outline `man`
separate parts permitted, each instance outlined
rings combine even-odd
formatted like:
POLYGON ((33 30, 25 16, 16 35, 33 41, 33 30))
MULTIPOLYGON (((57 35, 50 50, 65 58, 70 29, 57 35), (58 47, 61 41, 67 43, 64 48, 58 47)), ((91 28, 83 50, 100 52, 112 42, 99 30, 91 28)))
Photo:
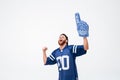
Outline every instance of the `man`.
POLYGON ((52 52, 52 53, 48 58, 46 54, 47 47, 43 47, 43 61, 45 65, 51 65, 57 63, 58 67, 59 75, 59 80, 78 80, 78 76, 77 71, 75 60, 77 56, 81 56, 81 55, 85 54, 88 49, 89 45, 88 47, 88 42, 87 38, 84 37, 83 40, 83 45, 68 45, 68 37, 64 34, 62 34, 59 36, 58 43, 60 47, 52 52))
POLYGON ((79 36, 83 37, 83 45, 68 45, 68 38, 66 34, 62 34, 60 35, 58 40, 59 48, 55 49, 48 58, 46 54, 47 47, 43 47, 42 49, 43 53, 43 61, 45 65, 52 65, 57 63, 59 74, 59 80, 78 80, 78 76, 77 69, 75 61, 77 56, 80 56, 86 54, 87 51, 89 47, 87 38, 89 34, 88 33, 89 28, 88 28, 89 26, 85 22, 80 20, 79 14, 78 13, 76 14, 75 15, 77 26, 77 30, 79 34, 79 36))

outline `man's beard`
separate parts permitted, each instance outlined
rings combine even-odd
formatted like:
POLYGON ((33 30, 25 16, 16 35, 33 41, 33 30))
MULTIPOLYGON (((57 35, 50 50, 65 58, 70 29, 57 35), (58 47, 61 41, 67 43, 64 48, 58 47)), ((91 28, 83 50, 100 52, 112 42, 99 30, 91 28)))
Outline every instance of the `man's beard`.
POLYGON ((58 43, 61 47, 62 46, 66 43, 66 40, 64 40, 60 41, 62 40, 58 41, 58 43))

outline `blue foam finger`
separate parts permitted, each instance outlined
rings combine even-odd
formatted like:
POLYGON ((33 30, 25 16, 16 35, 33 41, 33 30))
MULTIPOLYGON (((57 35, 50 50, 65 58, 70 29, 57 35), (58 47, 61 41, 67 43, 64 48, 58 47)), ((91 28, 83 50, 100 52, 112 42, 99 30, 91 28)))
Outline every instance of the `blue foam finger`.
POLYGON ((75 17, 77 28, 77 29, 79 36, 84 37, 88 37, 89 35, 89 26, 86 22, 81 20, 80 17, 79 13, 75 13, 75 17))

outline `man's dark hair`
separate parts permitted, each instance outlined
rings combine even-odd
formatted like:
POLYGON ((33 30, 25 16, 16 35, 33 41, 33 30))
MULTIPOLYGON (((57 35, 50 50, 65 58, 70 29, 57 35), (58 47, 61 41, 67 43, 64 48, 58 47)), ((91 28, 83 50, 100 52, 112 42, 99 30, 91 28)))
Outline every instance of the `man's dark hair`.
POLYGON ((67 46, 68 44, 68 36, 66 34, 62 33, 63 34, 60 34, 65 36, 67 41, 67 46))

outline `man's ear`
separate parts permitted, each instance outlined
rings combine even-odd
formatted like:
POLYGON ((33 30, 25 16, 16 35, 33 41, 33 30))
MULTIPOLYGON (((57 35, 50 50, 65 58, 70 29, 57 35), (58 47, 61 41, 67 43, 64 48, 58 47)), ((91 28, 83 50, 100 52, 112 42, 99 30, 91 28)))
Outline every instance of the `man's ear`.
POLYGON ((66 43, 68 43, 68 40, 66 40, 66 43))

